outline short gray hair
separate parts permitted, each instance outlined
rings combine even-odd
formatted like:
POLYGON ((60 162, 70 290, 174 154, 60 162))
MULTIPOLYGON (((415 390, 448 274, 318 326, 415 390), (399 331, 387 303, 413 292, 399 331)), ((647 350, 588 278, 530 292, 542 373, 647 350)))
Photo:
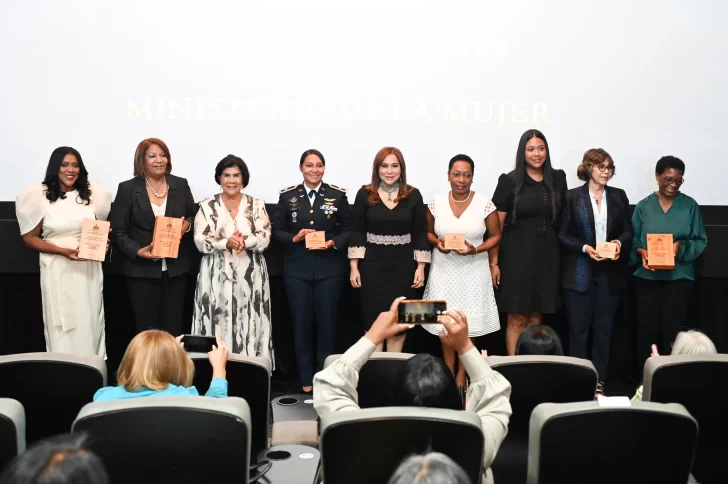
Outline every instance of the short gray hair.
POLYGON ((717 350, 713 342, 702 332, 696 330, 680 331, 673 344, 671 355, 706 354, 717 354, 717 350))
POLYGON ((413 455, 406 458, 402 461, 397 469, 389 479, 388 484, 471 484, 470 479, 462 468, 449 457, 441 453, 435 452, 431 452, 423 455, 413 455))

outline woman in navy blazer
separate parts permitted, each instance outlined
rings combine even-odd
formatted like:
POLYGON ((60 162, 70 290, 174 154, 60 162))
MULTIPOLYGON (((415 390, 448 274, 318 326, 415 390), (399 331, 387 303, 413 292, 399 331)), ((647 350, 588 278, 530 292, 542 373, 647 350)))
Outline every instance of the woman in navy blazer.
POLYGON ((569 356, 587 358, 587 339, 591 328, 592 334, 592 346, 591 357, 599 375, 598 393, 603 393, 607 370, 612 328, 622 289, 625 285, 628 276, 627 257, 620 257, 621 253, 629 254, 628 244, 632 241, 631 217, 628 212, 629 202, 624 190, 607 186, 608 181, 615 175, 614 163, 609 154, 602 149, 590 149, 585 153, 576 175, 587 183, 580 187, 568 190, 560 217, 558 240, 565 249, 562 259, 561 281, 562 301, 566 309, 569 332, 569 356), (616 259, 601 258, 596 250, 597 242, 611 242, 617 244, 616 259))
POLYGON ((109 218, 112 230, 110 237, 123 256, 121 271, 126 277, 127 289, 138 333, 151 328, 163 329, 176 336, 183 333, 183 308, 187 282, 186 275, 190 268, 190 251, 187 240, 191 240, 190 232, 197 208, 186 179, 171 175, 171 156, 166 144, 162 140, 151 138, 142 141, 137 148, 134 161, 134 177, 119 184, 109 218), (179 251, 177 259, 161 259, 153 257, 151 252, 155 220, 157 216, 183 218, 179 251))

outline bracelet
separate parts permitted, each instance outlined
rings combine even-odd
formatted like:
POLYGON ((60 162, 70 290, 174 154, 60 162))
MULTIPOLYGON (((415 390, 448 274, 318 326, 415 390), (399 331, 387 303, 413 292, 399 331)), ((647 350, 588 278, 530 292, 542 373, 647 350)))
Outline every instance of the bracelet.
POLYGON ((498 266, 498 263, 491 263, 488 265, 493 266, 498 266))
POLYGON ((474 247, 475 249, 475 254, 473 255, 477 255, 478 253, 478 247, 474 247))

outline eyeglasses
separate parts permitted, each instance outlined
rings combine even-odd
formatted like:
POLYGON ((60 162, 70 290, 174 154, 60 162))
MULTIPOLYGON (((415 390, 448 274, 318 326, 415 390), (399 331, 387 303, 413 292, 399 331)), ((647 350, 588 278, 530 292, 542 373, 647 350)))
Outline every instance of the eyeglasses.
POLYGON ((601 164, 597 165, 597 167, 600 172, 604 172, 608 171, 614 173, 615 171, 615 165, 613 164, 601 164))
POLYGON ((670 185, 674 184, 677 186, 681 186, 685 181, 685 179, 683 178, 663 177, 663 180, 666 185, 670 185))

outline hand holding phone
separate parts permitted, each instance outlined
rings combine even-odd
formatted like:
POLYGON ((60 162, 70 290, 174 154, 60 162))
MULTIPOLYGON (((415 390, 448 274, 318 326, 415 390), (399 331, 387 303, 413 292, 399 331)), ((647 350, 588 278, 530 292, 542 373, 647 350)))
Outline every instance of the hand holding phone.
POLYGON ((215 336, 206 336, 185 334, 181 336, 181 343, 186 352, 194 353, 208 353, 213 350, 213 346, 217 344, 215 336))

